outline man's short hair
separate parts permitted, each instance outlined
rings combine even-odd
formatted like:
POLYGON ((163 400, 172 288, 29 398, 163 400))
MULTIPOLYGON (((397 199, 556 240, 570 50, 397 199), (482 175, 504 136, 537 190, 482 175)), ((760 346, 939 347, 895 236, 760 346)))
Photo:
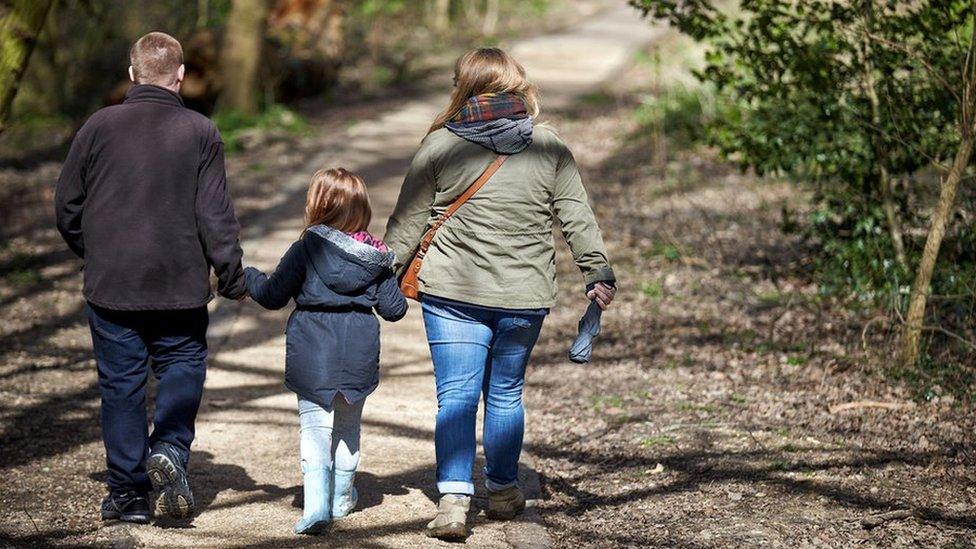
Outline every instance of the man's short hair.
POLYGON ((137 40, 132 46, 129 53, 131 65, 133 69, 135 82, 139 84, 153 84, 167 86, 176 84, 178 67, 183 64, 183 51, 179 42, 170 35, 160 32, 150 32, 137 40))

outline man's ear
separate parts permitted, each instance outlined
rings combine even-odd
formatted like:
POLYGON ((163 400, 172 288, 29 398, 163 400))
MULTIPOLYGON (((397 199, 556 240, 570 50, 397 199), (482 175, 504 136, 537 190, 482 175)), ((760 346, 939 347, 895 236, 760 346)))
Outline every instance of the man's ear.
POLYGON ((130 79, 133 83, 137 82, 134 74, 134 70, 133 66, 130 65, 128 68, 128 74, 130 79))
POLYGON ((181 64, 177 72, 177 82, 181 82, 184 80, 185 76, 185 65, 181 64))

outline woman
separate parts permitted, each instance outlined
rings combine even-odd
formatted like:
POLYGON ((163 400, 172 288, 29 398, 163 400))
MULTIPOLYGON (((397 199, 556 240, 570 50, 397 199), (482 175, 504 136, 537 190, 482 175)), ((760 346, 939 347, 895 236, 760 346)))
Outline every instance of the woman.
POLYGON ((507 521, 524 510, 525 501, 516 481, 524 428, 522 396, 525 369, 544 319, 556 299, 553 221, 558 220, 584 278, 588 297, 605 309, 614 297, 614 276, 573 156, 552 130, 533 124, 539 113, 537 94, 520 64, 498 48, 473 50, 460 58, 455 66, 455 85, 448 107, 437 117, 412 162, 384 238, 398 256, 397 270, 402 272, 429 226, 500 154, 509 156, 489 181, 438 230, 419 274, 423 315, 434 365, 438 402, 435 437, 438 488, 441 496, 437 515, 427 528, 427 535, 444 539, 463 539, 467 536, 466 517, 473 491, 472 472, 476 450, 475 426, 478 403, 483 392, 486 404, 484 424, 485 477, 489 496, 488 517, 507 521))

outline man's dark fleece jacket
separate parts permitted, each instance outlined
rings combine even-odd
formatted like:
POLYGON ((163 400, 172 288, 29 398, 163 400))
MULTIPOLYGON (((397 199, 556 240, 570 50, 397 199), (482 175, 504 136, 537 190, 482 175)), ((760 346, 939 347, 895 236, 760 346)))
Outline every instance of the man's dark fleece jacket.
POLYGON ((178 94, 154 85, 135 85, 127 92, 124 103, 99 110, 81 128, 74 139, 58 181, 55 200, 58 229, 71 249, 84 260, 84 296, 93 305, 116 310, 160 310, 197 308, 211 300, 210 267, 216 272, 218 293, 233 300, 245 294, 239 237, 240 228, 226 189, 223 148, 219 132, 208 118, 186 108, 178 94))

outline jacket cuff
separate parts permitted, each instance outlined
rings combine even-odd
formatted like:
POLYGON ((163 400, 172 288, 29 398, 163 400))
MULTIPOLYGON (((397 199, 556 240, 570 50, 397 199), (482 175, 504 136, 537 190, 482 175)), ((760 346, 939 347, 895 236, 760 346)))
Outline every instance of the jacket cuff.
POLYGON ((244 269, 244 271, 242 279, 245 290, 250 294, 254 294, 256 283, 257 285, 259 279, 264 273, 255 267, 249 266, 244 269))
POLYGON ((608 283, 612 285, 616 282, 616 278, 612 269, 609 265, 605 265, 589 271, 584 274, 584 282, 587 288, 589 288, 598 282, 608 283))
POLYGON ((238 299, 247 294, 248 292, 248 286, 245 280, 246 276, 245 272, 238 271, 238 276, 223 287, 218 289, 218 293, 222 296, 229 299, 238 299))

